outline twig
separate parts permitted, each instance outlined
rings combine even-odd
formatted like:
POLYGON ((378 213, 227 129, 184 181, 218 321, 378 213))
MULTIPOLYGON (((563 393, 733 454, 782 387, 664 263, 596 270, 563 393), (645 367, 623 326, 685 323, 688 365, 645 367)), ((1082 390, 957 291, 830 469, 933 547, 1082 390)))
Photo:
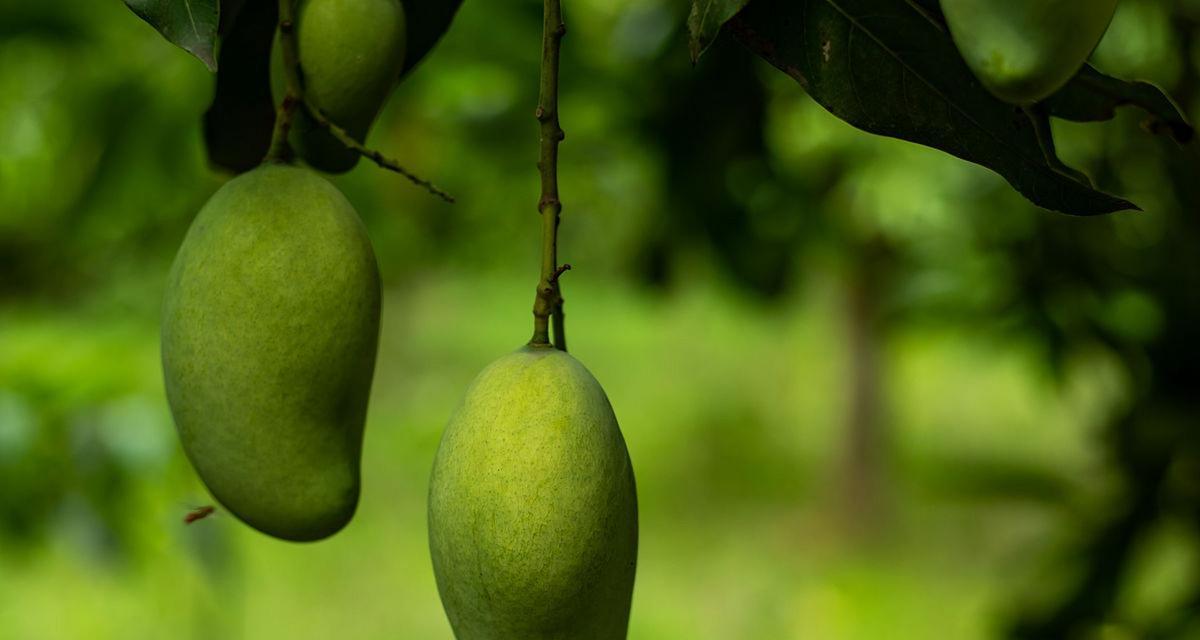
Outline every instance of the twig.
POLYGON ((304 98, 303 103, 306 112, 315 123, 326 130, 347 148, 375 162, 379 167, 398 173, 415 185, 422 187, 430 193, 449 203, 456 202, 455 198, 432 183, 416 175, 402 166, 396 161, 388 158, 378 151, 368 148, 354 138, 308 100, 304 98))

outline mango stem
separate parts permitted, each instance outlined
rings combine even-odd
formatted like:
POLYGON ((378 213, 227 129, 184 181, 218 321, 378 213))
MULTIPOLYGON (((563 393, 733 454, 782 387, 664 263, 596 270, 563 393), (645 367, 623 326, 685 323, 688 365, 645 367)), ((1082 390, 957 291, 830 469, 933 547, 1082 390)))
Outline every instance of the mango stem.
POLYGON ((563 311, 564 303, 559 282, 560 277, 570 266, 564 265, 561 269, 557 264, 557 235, 562 205, 559 195, 557 174, 558 148, 565 135, 560 125, 558 110, 558 91, 561 41, 567 30, 562 18, 560 0, 544 0, 544 16, 539 98, 535 116, 539 123, 540 158, 538 164, 541 180, 541 195, 538 202, 538 210, 542 218, 542 251, 541 274, 533 309, 534 321, 534 332, 529 345, 550 345, 550 319, 554 318, 554 346, 566 352, 565 317, 563 311))
POLYGON ((279 0, 279 20, 278 25, 283 64, 282 65, 286 88, 285 94, 278 107, 271 143, 265 161, 289 162, 295 157, 288 140, 297 106, 304 101, 304 94, 300 75, 298 47, 295 35, 294 0, 279 0))

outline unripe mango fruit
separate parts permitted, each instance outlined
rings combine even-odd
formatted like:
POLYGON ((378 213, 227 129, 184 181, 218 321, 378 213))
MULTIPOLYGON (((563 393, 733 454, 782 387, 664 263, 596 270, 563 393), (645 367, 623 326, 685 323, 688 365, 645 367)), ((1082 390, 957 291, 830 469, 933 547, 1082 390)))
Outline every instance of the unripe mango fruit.
POLYGON ((334 186, 308 169, 273 164, 260 167, 229 181, 204 205, 187 234, 170 273, 162 316, 162 354, 166 392, 182 445, 197 472, 219 502, 252 527, 276 537, 298 541, 315 540, 334 534, 350 520, 357 506, 362 435, 377 346, 381 298, 377 263, 363 226, 352 206, 334 186))
MULTIPOLYGON (((301 0, 297 10, 296 34, 301 72, 307 99, 357 141, 363 142, 372 124, 397 82, 404 68, 407 41, 405 12, 400 0, 301 0)), ((290 140, 301 158, 312 167, 331 173, 342 173, 354 167, 359 157, 300 110, 290 140)))
POLYGON ((987 89, 1001 99, 1014 104, 1027 105, 1044 99, 1065 85, 1080 69, 1100 41, 1115 13, 1117 0, 941 0, 941 6, 953 39, 968 66, 987 89))
POLYGON ((626 637, 637 554, 637 511, 634 478, 626 447, 608 398, 595 378, 573 357, 551 347, 527 346, 492 363, 477 376, 444 432, 432 472, 429 505, 429 527, 431 554, 442 602, 458 640, 618 640, 626 637))

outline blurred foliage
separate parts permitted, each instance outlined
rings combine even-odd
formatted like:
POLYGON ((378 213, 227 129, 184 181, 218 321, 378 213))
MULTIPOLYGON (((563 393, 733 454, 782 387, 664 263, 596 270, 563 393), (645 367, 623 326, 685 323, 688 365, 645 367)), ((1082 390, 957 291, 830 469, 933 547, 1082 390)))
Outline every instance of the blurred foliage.
MULTIPOLYGON (((1136 112, 1102 124, 1055 123, 1060 153, 1107 190, 1127 195, 1146 212, 1080 220, 1032 209, 997 176, 928 149, 860 133, 821 110, 791 81, 722 35, 694 68, 688 58, 685 2, 577 0, 565 7, 570 30, 563 50, 562 258, 576 267, 563 279, 574 351, 606 386, 626 433, 641 492, 642 543, 630 638, 1184 638, 1200 633, 1200 452, 1197 354, 1200 349, 1200 199, 1196 154, 1139 130, 1136 112), (851 398, 877 403, 882 516, 875 536, 861 537, 843 526, 842 468, 851 398), (877 395, 853 395, 864 372, 849 352, 859 342, 879 359, 877 395)), ((0 1, 0 638, 448 638, 425 548, 424 499, 428 469, 444 421, 474 372, 527 337, 538 251, 535 97, 541 21, 540 2, 466 3, 445 39, 398 89, 370 142, 460 198, 450 206, 367 164, 335 180, 357 206, 372 234, 388 289, 381 352, 367 431, 363 503, 354 524, 329 542, 299 547, 257 536, 224 513, 185 528, 187 509, 210 502, 176 445, 158 375, 157 313, 166 271, 192 217, 224 177, 206 166, 199 121, 214 88, 207 70, 116 3, 0 1)), ((1197 2, 1126 0, 1092 61, 1104 72, 1159 82, 1193 118, 1200 115, 1197 2)))

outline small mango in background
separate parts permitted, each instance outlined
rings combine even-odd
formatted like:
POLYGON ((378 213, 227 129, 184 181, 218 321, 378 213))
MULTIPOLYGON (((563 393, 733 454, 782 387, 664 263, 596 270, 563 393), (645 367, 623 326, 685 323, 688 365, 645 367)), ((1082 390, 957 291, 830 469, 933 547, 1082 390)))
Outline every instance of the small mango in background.
POLYGON ((1001 99, 1014 104, 1027 105, 1043 100, 1066 84, 1082 67, 1105 33, 1115 13, 1118 0, 941 0, 941 6, 954 41, 971 70, 989 91, 1001 99))
MULTIPOLYGON (((407 24, 405 10, 400 0, 301 0, 297 12, 296 35, 305 93, 310 102, 357 141, 363 143, 375 119, 400 78, 406 58, 407 24)), ((299 110, 290 140, 300 158, 314 168, 329 173, 343 173, 357 165, 359 156, 311 119, 304 110, 299 110)))

